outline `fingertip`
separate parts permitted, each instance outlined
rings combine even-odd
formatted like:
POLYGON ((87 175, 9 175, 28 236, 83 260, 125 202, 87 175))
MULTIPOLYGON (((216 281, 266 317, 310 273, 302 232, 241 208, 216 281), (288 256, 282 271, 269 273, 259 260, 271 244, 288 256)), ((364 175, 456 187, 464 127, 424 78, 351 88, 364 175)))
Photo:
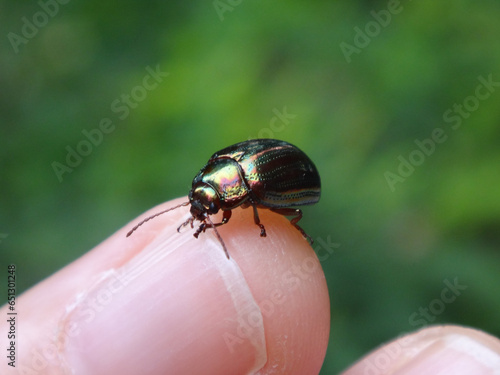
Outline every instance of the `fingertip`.
POLYGON ((230 253, 240 268, 248 283, 263 316, 268 360, 264 368, 259 373, 313 374, 319 372, 324 359, 328 342, 330 326, 330 308, 329 295, 324 274, 319 260, 310 245, 285 217, 264 209, 259 210, 260 221, 266 227, 267 237, 259 237, 260 228, 254 224, 252 210, 234 210, 231 222, 219 229, 230 253), (275 372, 279 369, 283 372, 275 372))
MULTIPOLYGON (((239 268, 263 321, 264 348, 267 358, 264 366, 259 373, 264 374, 268 372, 276 373, 276 369, 282 369, 283 373, 291 374, 318 373, 323 362, 328 342, 330 326, 330 306, 328 289, 320 262, 310 245, 285 217, 265 209, 258 209, 260 221, 266 228, 267 237, 260 237, 260 227, 254 224, 253 210, 237 208, 233 210, 230 222, 217 228, 230 257, 230 263, 239 268)), ((224 269, 229 266, 223 247, 213 232, 208 230, 195 240, 192 235, 193 231, 187 228, 179 236, 186 236, 187 240, 183 252, 193 252, 193 256, 203 256, 210 252, 210 258, 215 260, 224 269)), ((231 344, 237 346, 249 337, 245 337, 248 327, 256 326, 255 311, 251 309, 238 318, 239 322, 234 331, 229 330, 224 333, 234 338, 231 344)), ((184 214, 179 213, 173 222, 165 218, 150 228, 151 232, 170 231, 184 219, 184 214)), ((225 362, 242 361, 236 356, 230 354, 236 347, 231 347, 225 362)), ((213 221, 218 223, 222 217, 215 217, 213 221)), ((207 299, 207 305, 217 303, 207 299)), ((178 201, 168 203, 172 206, 178 201)))

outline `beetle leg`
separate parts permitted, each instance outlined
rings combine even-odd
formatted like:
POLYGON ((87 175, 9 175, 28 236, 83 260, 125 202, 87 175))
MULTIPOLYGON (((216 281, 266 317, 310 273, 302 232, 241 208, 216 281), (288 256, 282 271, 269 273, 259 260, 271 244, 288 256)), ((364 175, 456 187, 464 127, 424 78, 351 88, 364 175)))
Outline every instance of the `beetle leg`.
POLYGON ((203 231, 204 233, 207 228, 217 227, 221 227, 220 226, 228 223, 231 218, 232 213, 234 213, 230 210, 226 210, 228 211, 223 211, 222 221, 219 223, 213 223, 210 225, 206 225, 206 223, 204 229, 203 227, 203 231))
POLYGON ((183 227, 188 225, 189 223, 192 229, 193 227, 193 225, 194 217, 192 216, 189 218, 177 228, 177 232, 181 233, 180 232, 180 229, 183 227))
MULTIPOLYGON (((210 223, 212 224, 203 223, 200 225, 194 234, 195 237, 198 238, 199 234, 206 231, 207 228, 217 227, 226 224, 229 220, 231 218, 232 212, 231 210, 226 210, 228 211, 223 211, 223 217, 221 222, 219 223, 210 223)), ((192 225, 192 221, 191 219, 191 223, 192 225)))
POLYGON ((201 232, 205 232, 205 230, 207 227, 208 226, 204 223, 201 223, 199 227, 198 227, 196 231, 193 235, 195 238, 199 238, 198 237, 201 232))
POLYGON ((254 220, 255 224, 259 226, 261 230, 260 236, 262 237, 266 237, 266 233, 264 225, 261 224, 260 221, 258 214, 257 207, 254 203, 252 206, 253 208, 254 216, 254 220))
POLYGON ((232 211, 230 210, 228 210, 223 212, 223 218, 221 224, 221 225, 224 224, 228 223, 232 215, 232 211))
MULTIPOLYGON (((223 211, 223 217, 221 222, 219 223, 212 223, 214 224, 212 225, 217 227, 225 224, 228 223, 232 215, 232 211, 230 210, 225 210, 227 211, 223 211)), ((209 227, 213 227, 211 226, 206 226, 209 227)))
POLYGON ((234 213, 230 210, 229 210, 222 212, 222 221, 219 223, 215 223, 214 226, 218 227, 218 226, 226 224, 230 221, 228 220, 231 219, 231 215, 234 213))
POLYGON ((221 244, 228 260, 230 257, 228 251, 224 242, 221 237, 216 228, 216 226, 222 225, 226 223, 231 215, 231 213, 229 210, 229 214, 224 213, 224 217, 222 222, 214 224, 211 220, 209 216, 206 216, 205 220, 208 220, 208 225, 205 221, 200 224, 200 225, 194 234, 193 234, 195 238, 199 237, 200 233, 204 232, 208 228, 213 228, 217 237, 221 244), (225 220, 226 218, 227 216, 227 220, 225 220))
POLYGON ((313 244, 313 239, 297 224, 298 222, 302 217, 302 212, 300 209, 286 208, 272 208, 271 211, 275 212, 284 216, 295 216, 290 222, 302 235, 305 238, 312 244, 313 244))

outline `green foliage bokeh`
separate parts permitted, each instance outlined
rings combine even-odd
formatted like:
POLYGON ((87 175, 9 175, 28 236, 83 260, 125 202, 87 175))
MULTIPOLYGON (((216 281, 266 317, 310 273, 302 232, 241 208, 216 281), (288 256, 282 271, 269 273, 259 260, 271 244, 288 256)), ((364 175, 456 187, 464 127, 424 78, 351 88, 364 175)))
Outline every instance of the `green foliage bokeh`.
POLYGON ((305 209, 303 226, 313 238, 333 241, 339 245, 322 263, 331 294, 332 320, 331 338, 322 374, 337 373, 372 348, 398 335, 420 328, 410 316, 439 298, 448 281, 467 286, 455 300, 425 322, 469 325, 500 335, 499 313, 500 175, 500 87, 480 88, 481 98, 477 99, 477 87, 489 79, 500 83, 500 3, 495 1, 391 2, 358 1, 277 3, 258 1, 222 1, 228 8, 219 14, 212 1, 121 1, 102 2, 92 1, 63 3, 34 36, 14 47, 11 32, 22 37, 23 17, 30 20, 42 9, 38 2, 2 3, 0 58, 1 190, 0 229, 0 267, 17 264, 20 293, 78 257, 143 211, 156 204, 188 193, 191 180, 213 152, 247 138, 272 137, 295 143, 314 160, 322 176, 322 198, 318 205, 305 209), (52 163, 65 163, 69 147, 74 148, 105 119, 111 119, 113 128, 70 173, 57 177, 52 163), (169 73, 125 114, 112 105, 141 85, 150 68, 169 73), (434 135, 441 128, 444 140, 419 154, 419 145, 434 135), (391 3, 400 11, 374 25, 391 3), (357 50, 346 57, 346 44, 357 50), (286 111, 290 117, 272 120, 286 111), (404 169, 402 160, 416 164, 404 169))

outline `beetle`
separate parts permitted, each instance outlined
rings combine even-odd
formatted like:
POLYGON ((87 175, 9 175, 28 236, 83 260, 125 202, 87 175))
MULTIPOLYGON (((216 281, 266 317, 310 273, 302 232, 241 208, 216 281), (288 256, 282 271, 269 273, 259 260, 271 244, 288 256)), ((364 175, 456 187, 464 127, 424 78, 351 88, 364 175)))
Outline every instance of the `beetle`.
POLYGON ((305 153, 295 146, 287 142, 274 139, 254 139, 235 144, 219 151, 212 155, 206 164, 193 179, 188 201, 155 214, 143 220, 127 233, 127 238, 144 223, 160 215, 183 206, 191 205, 190 210, 191 216, 177 228, 178 233, 182 227, 189 225, 193 228, 193 222, 198 219, 201 223, 194 234, 195 239, 208 228, 213 228, 228 259, 230 255, 216 227, 229 223, 233 209, 240 207, 244 208, 253 207, 254 223, 260 228, 260 237, 266 237, 266 229, 259 219, 258 208, 268 209, 281 215, 293 217, 290 222, 302 235, 312 243, 312 240, 297 223, 302 217, 302 210, 293 207, 314 204, 319 201, 321 192, 320 176, 314 164, 305 153), (220 209, 223 213, 222 222, 213 223, 210 216, 218 213, 220 209))

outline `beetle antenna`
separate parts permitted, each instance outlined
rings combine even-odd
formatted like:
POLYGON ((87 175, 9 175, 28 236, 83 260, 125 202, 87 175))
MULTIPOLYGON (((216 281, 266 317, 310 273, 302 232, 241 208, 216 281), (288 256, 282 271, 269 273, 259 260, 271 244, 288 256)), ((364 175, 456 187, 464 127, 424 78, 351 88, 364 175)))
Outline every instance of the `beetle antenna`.
POLYGON ((142 225, 148 221, 158 216, 175 209, 179 208, 179 207, 188 205, 190 203, 189 201, 184 203, 183 203, 160 212, 153 215, 145 219, 138 224, 127 233, 126 237, 128 237, 136 230, 142 225))
POLYGON ((207 214, 206 219, 214 230, 217 237, 220 242, 227 257, 227 259, 231 259, 230 258, 228 251, 222 238, 217 230, 215 225, 213 223, 208 215, 207 214))

